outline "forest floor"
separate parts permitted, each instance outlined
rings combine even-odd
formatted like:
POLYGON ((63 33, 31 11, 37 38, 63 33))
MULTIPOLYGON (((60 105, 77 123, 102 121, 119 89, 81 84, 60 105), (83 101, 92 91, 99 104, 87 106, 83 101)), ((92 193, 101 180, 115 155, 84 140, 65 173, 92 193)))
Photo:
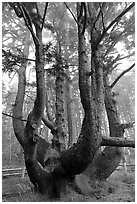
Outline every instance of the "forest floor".
MULTIPOLYGON (((67 188, 67 194, 62 195, 60 200, 50 199, 43 195, 41 195, 33 191, 33 188, 27 176, 23 179, 19 177, 8 177, 3 179, 2 184, 2 201, 5 202, 135 202, 135 173, 133 172, 129 173, 125 173, 122 171, 115 171, 109 178, 108 180, 97 184, 91 190, 90 194, 86 195, 84 194, 80 194, 70 187, 67 188)), ((80 182, 79 180, 80 185, 83 185, 86 190, 85 182, 81 180, 80 182)))

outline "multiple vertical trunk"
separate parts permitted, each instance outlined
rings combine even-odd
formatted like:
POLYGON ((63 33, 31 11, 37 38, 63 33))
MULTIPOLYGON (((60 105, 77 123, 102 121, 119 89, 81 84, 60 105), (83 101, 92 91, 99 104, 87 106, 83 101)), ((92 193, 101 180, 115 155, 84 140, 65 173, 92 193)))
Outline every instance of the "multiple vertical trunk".
MULTIPOLYGON (((43 63, 39 58, 41 51, 40 46, 36 48, 37 55, 36 56, 37 89, 37 95, 36 99, 32 113, 28 116, 28 121, 25 128, 25 137, 26 141, 24 151, 25 149, 25 160, 28 173, 31 181, 38 187, 41 192, 46 192, 49 185, 49 181, 46 185, 46 182, 49 178, 50 182, 50 187, 53 183, 53 181, 55 176, 63 180, 63 179, 72 175, 80 174, 87 166, 93 158, 97 151, 100 145, 101 139, 101 122, 100 117, 102 112, 103 102, 102 98, 103 90, 103 73, 102 68, 98 65, 96 53, 92 53, 91 64, 92 70, 90 70, 87 54, 86 47, 85 35, 82 31, 83 27, 82 22, 82 16, 79 16, 78 21, 79 21, 78 32, 78 39, 79 61, 79 84, 80 90, 81 100, 85 113, 82 126, 80 135, 78 139, 77 143, 67 150, 62 153, 60 159, 57 155, 56 159, 56 163, 52 164, 52 168, 50 170, 46 167, 47 171, 43 169, 37 160, 37 128, 42 115, 44 100, 43 94, 44 94, 43 90, 44 86, 39 80, 39 74, 42 74, 42 69, 43 63), (90 73, 94 73, 91 75, 90 73)), ((57 87, 61 95, 57 100, 61 100, 57 104, 61 114, 63 111, 63 104, 61 96, 63 91, 60 87, 64 88, 60 82, 63 82, 62 75, 59 76, 57 87)), ((41 39, 40 29, 37 32, 40 41, 41 39)), ((80 11, 80 5, 78 2, 78 16, 80 11)), ((59 123, 58 127, 60 127, 62 121, 59 121, 59 117, 57 117, 59 123)), ((58 133, 63 134, 59 130, 58 133)))
MULTIPOLYGON (((91 66, 89 67, 86 44, 85 33, 85 26, 83 23, 83 19, 87 20, 84 15, 86 15, 85 7, 83 7, 83 3, 77 2, 78 28, 78 41, 79 85, 81 101, 84 111, 84 117, 79 137, 77 143, 72 146, 67 150, 64 150, 65 139, 64 114, 64 74, 61 66, 62 64, 60 56, 57 59, 57 64, 56 69, 58 69, 58 73, 56 81, 56 118, 55 127, 58 127, 54 131, 53 146, 56 150, 52 152, 47 144, 49 156, 46 159, 46 166, 43 162, 44 157, 40 159, 38 152, 37 147, 41 146, 38 134, 38 128, 43 116, 45 104, 45 94, 44 67, 42 37, 42 28, 40 24, 38 9, 35 2, 32 3, 25 3, 20 5, 19 9, 23 9, 24 13, 21 15, 26 15, 26 11, 30 13, 30 17, 36 17, 31 19, 35 27, 36 33, 33 32, 33 28, 31 25, 27 25, 32 35, 35 44, 36 56, 36 77, 37 91, 36 98, 32 112, 29 114, 25 128, 22 121, 13 119, 14 130, 18 139, 24 150, 26 167, 30 180, 41 193, 48 193, 54 195, 59 196, 59 191, 65 179, 73 175, 79 174, 83 172, 91 162, 95 156, 100 146, 102 140, 101 135, 101 118, 104 100, 103 72, 103 68, 99 62, 97 51, 94 43, 95 33, 91 32, 91 66), (36 16, 32 16, 33 13, 36 16)), ((97 159, 94 158, 96 171, 94 172, 94 176, 104 178, 110 174, 118 163, 122 153, 120 148, 110 148, 106 148, 101 155, 97 154, 97 159), (112 159, 115 155, 115 161, 112 168, 112 159)), ((111 96, 111 92, 105 80, 105 86, 105 101, 108 117, 110 120, 110 132, 113 137, 117 135, 120 137, 123 135, 123 131, 119 125, 117 112, 115 109, 116 107, 111 96), (111 116, 113 111, 114 117, 111 116)), ((13 116, 21 117, 25 88, 25 67, 21 69, 23 78, 20 77, 18 93, 13 112, 13 116), (22 83, 24 87, 20 87, 22 83)), ((26 24, 31 22, 25 20, 26 24)), ((91 4, 90 2, 89 7, 90 9, 91 4)), ((26 18, 29 16, 25 16, 24 19, 26 18)))
MULTIPOLYGON (((121 147, 115 147, 107 146, 102 152, 100 151, 98 152, 93 160, 93 161, 88 168, 87 171, 92 179, 104 180, 108 178, 117 167, 119 164, 123 156, 123 148, 121 147)), ((105 92, 105 105, 107 113, 109 124, 109 131, 110 137, 117 137, 122 138, 124 134, 124 129, 123 129, 121 124, 120 123, 119 113, 118 112, 116 102, 113 96, 112 91, 109 85, 107 76, 104 76, 105 92)))

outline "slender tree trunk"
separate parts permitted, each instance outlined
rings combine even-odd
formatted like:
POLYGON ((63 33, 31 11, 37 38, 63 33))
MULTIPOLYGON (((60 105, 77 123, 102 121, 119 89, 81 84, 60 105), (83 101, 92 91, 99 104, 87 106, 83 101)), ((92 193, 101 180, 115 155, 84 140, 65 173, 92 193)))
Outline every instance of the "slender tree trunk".
MULTIPOLYGON (((13 127, 15 135, 22 147, 24 146, 24 122, 22 121, 22 117, 23 105, 25 93, 26 75, 26 71, 27 61, 24 61, 21 66, 18 72, 18 77, 19 75, 18 82, 18 90, 14 106, 13 111, 13 117, 12 119, 13 123, 13 127)), ((25 57, 28 58, 29 50, 29 48, 30 34, 28 30, 26 32, 26 36, 24 46, 24 50, 23 52, 25 57)))

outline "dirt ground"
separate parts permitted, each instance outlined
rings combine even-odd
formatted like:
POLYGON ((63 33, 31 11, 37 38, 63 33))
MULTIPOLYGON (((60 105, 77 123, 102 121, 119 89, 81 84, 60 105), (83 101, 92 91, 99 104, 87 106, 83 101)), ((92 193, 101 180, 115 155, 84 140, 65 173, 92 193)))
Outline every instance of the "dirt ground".
MULTIPOLYGON (((5 202, 58 202, 111 202, 135 202, 135 176, 134 172, 128 173, 127 174, 122 171, 115 171, 109 178, 107 181, 96 183, 93 188, 89 189, 87 194, 82 192, 77 192, 72 188, 68 186, 67 189, 67 193, 62 195, 60 200, 52 200, 43 195, 34 192, 33 189, 32 185, 27 177, 26 176, 23 180, 19 177, 12 177, 4 178, 2 182, 2 191, 3 189, 2 196, 2 201, 5 202)), ((82 186, 82 184, 85 190, 87 188, 85 180, 80 180, 79 184, 82 186)))

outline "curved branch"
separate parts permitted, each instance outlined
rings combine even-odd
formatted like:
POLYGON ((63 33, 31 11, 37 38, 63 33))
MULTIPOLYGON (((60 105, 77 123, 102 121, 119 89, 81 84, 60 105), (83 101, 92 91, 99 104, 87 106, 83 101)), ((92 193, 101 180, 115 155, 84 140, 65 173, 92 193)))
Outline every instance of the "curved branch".
POLYGON ((22 68, 21 66, 18 73, 19 73, 19 76, 18 89, 17 93, 15 103, 13 110, 13 117, 12 117, 14 133, 15 133, 16 137, 23 148, 24 144, 24 124, 22 120, 19 120, 19 118, 22 118, 23 105, 24 101, 25 91, 25 84, 26 78, 25 74, 26 68, 26 62, 22 64, 22 68))
MULTIPOLYGON (((16 97, 15 104, 13 110, 13 118, 12 116, 13 126, 16 137, 23 148, 25 142, 24 133, 24 123, 21 119, 20 121, 19 118, 22 119, 23 106, 25 94, 26 82, 26 73, 27 61, 23 61, 25 62, 22 62, 22 66, 20 67, 18 72, 19 76, 18 89, 16 97)), ((24 50, 23 52, 25 57, 28 57, 29 53, 29 45, 28 40, 29 42, 30 34, 27 30, 26 37, 24 45, 24 50)))
POLYGON ((121 79, 123 75, 131 70, 135 65, 135 62, 132 66, 122 72, 115 80, 110 86, 110 88, 113 88, 115 85, 120 79, 120 77, 121 79))
POLYGON ((31 17, 30 17, 28 12, 27 11, 25 7, 22 3, 18 3, 18 6, 21 11, 22 11, 22 15, 25 21, 26 25, 29 29, 29 30, 32 29, 33 30, 31 17))
MULTIPOLYGON (((35 46, 35 57, 36 61, 35 61, 36 79, 36 88, 37 86, 36 93, 36 98, 34 104, 33 110, 32 111, 29 115, 28 118, 28 122, 25 128, 25 130, 26 134, 30 135, 31 138, 31 134, 28 134, 29 130, 30 132, 32 128, 34 130, 31 132, 36 132, 39 125, 43 115, 45 102, 45 88, 44 69, 44 61, 43 52, 42 35, 42 31, 40 27, 41 26, 36 26, 40 24, 41 19, 37 18, 35 20, 36 39, 38 39, 38 41, 36 41, 34 37, 33 39, 35 46)), ((33 12, 33 11, 35 4, 31 5, 27 8, 29 14, 31 15, 33 12)), ((32 35, 33 38, 33 33, 31 33, 32 35)), ((38 10, 37 13, 38 15, 38 10)), ((36 17, 38 17, 37 15, 36 17)))
POLYGON ((78 24, 78 22, 76 18, 71 10, 68 5, 64 2, 64 3, 66 7, 70 12, 74 19, 77 24, 78 24))
POLYGON ((135 6, 135 3, 134 2, 126 9, 118 16, 109 24, 105 31, 106 32, 117 22, 129 11, 135 6))

